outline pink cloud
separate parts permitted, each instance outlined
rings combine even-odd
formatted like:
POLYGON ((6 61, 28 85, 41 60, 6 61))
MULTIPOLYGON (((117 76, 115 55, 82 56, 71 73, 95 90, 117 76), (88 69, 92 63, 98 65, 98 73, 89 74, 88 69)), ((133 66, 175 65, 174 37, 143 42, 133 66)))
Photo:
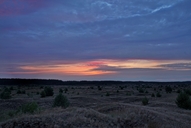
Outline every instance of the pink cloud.
POLYGON ((4 16, 15 15, 24 14, 28 13, 33 12, 47 5, 47 1, 43 0, 0 0, 0 16, 4 16))

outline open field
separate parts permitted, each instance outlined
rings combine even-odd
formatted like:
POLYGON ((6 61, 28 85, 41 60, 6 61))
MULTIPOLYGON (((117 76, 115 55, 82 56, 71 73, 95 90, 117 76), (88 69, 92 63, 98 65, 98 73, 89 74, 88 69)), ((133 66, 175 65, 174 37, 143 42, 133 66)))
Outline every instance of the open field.
MULTIPOLYGON (((130 128, 190 128, 191 126, 190 122, 191 118, 191 110, 182 109, 178 107, 175 102, 178 95, 177 91, 179 90, 190 89, 190 85, 173 84, 169 85, 172 89, 172 93, 166 93, 165 88, 168 85, 158 84, 131 84, 111 85, 98 85, 64 86, 51 86, 54 91, 54 95, 52 96, 41 98, 40 92, 42 91, 45 86, 7 86, 8 88, 12 88, 11 94, 12 98, 5 100, 0 98, 0 122, 1 120, 0 127, 58 127, 56 128, 63 127, 70 128, 81 127, 85 128, 88 127, 103 128, 107 127, 130 128), (54 99, 59 93, 60 87, 63 91, 63 95, 67 96, 70 103, 69 107, 65 109, 60 107, 56 108, 52 107, 54 99), (39 110, 33 114, 15 113, 22 105, 34 101, 39 105, 39 110), (144 106, 142 103, 142 99, 147 97, 149 101, 147 105, 144 106), (25 91, 24 94, 18 94, 18 90, 25 91), (158 91, 161 95, 161 97, 157 97, 158 91), (156 96, 151 98, 152 93, 156 96)), ((3 86, 1 86, 1 93, 3 90, 3 86)))

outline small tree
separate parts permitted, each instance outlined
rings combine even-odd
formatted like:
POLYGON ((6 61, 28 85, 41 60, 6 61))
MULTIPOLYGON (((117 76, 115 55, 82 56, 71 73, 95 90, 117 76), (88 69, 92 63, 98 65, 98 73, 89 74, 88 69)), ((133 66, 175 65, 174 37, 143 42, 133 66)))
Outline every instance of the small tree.
POLYGON ((64 90, 66 94, 68 90, 68 89, 66 87, 64 90))
POLYGON ((163 96, 161 95, 160 92, 157 92, 156 96, 159 97, 163 96))
POLYGON ((43 91, 40 93, 41 97, 42 98, 46 97, 46 95, 45 91, 43 91))
POLYGON ((184 92, 189 95, 191 95, 191 90, 189 89, 184 89, 184 92))
POLYGON ((59 93, 63 93, 63 92, 62 88, 59 88, 59 93))
POLYGON ((147 105, 149 101, 147 97, 146 97, 142 99, 142 103, 143 105, 147 105))
POLYGON ((17 92, 17 94, 21 94, 21 90, 19 89, 17 92))
POLYGON ((153 93, 152 92, 151 97, 155 97, 155 94, 153 93))
POLYGON ((165 87, 166 93, 171 93, 172 92, 172 88, 169 86, 167 86, 165 87))
POLYGON ((1 99, 10 99, 11 97, 11 91, 7 88, 6 87, 0 95, 1 99))
POLYGON ((175 92, 180 93, 182 91, 179 89, 175 92))
POLYGON ((37 111, 39 107, 38 106, 36 102, 33 102, 29 103, 22 105, 21 110, 23 113, 28 113, 32 114, 36 111, 37 111))
POLYGON ((101 86, 98 86, 98 90, 101 91, 102 90, 101 86))
POLYGON ((108 92, 107 91, 106 96, 110 96, 110 93, 108 92))
POLYGON ((53 107, 59 107, 60 106, 66 108, 69 106, 69 102, 66 96, 65 96, 60 93, 60 94, 55 97, 53 107))
POLYGON ((188 94, 184 92, 180 92, 182 93, 179 93, 178 97, 176 99, 175 103, 176 103, 178 107, 186 109, 191 109, 191 102, 190 98, 188 94))
POLYGON ((44 91, 46 94, 46 96, 53 96, 54 92, 53 93, 53 88, 49 87, 45 87, 44 90, 44 91))
POLYGON ((139 93, 144 93, 144 91, 141 87, 139 90, 139 93))

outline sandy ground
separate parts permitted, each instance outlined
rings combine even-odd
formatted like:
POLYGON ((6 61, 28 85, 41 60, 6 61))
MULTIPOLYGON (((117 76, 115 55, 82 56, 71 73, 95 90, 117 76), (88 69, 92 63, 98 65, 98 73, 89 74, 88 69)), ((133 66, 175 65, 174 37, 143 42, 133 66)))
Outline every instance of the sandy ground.
POLYGON ((173 89, 173 93, 165 93, 165 86, 160 86, 154 85, 150 86, 130 85, 121 85, 101 86, 102 90, 98 90, 98 86, 52 86, 54 89, 54 96, 50 97, 41 98, 37 93, 43 90, 38 87, 25 87, 21 89, 26 90, 26 94, 16 94, 17 87, 14 87, 15 91, 12 91, 12 98, 8 100, 0 100, 0 108, 1 120, 0 127, 41 127, 59 127, 74 128, 78 127, 83 128, 89 127, 96 128, 116 127, 121 128, 190 128, 191 126, 190 119, 191 121, 191 110, 179 109, 175 103, 176 98, 179 94, 175 92, 179 89, 183 89, 183 87, 179 86, 171 85, 173 89), (6 114, 12 111, 17 110, 21 105, 35 100, 41 109, 41 111, 32 115, 28 114, 24 114, 17 116, 10 117, 6 114), (65 89, 65 88, 69 89, 67 93, 63 92, 64 95, 67 96, 70 102, 70 106, 66 109, 62 108, 54 108, 52 107, 54 99, 59 92, 59 88, 65 89), (142 103, 142 99, 146 96, 149 100, 149 104, 145 106, 142 103), (160 97, 151 97, 152 92, 155 94, 159 91, 162 96, 160 97), (144 93, 140 93, 139 90, 141 87, 144 91, 144 93), (109 92, 109 96, 105 95, 109 92))

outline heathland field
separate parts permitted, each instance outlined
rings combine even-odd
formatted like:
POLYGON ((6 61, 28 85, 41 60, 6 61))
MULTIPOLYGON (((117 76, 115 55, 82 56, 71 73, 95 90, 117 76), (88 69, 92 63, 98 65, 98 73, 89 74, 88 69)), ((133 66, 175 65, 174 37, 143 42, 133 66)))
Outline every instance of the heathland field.
POLYGON ((93 85, 42 85, 24 85, 20 86, 16 85, 6 86, 0 86, 1 99, 0 100, 0 128, 8 127, 9 128, 15 127, 20 128, 33 128, 37 127, 42 128, 64 128, 90 128, 88 127, 97 128, 191 128, 191 103, 189 97, 191 93, 191 85, 188 84, 178 83, 125 83, 123 84, 93 85))

